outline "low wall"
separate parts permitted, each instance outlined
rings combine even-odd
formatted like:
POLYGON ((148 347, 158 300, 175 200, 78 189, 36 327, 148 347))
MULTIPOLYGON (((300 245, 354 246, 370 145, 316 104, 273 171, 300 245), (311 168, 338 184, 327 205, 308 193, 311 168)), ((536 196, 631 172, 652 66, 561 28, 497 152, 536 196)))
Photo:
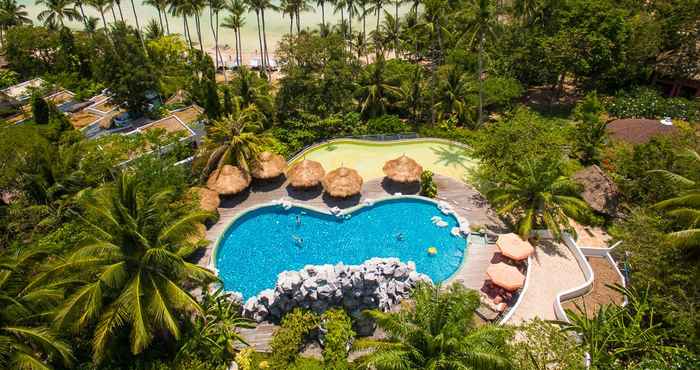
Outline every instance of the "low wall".
POLYGON ((570 250, 577 261, 584 274, 585 282, 578 286, 560 293, 556 296, 554 303, 554 312, 557 319, 566 322, 570 322, 561 304, 562 301, 578 297, 591 291, 594 278, 594 274, 592 269, 581 250, 578 247, 572 236, 565 232, 562 237, 565 244, 570 250))
POLYGON ((527 268, 525 276, 525 282, 522 289, 519 294, 516 302, 498 323, 501 325, 507 324, 508 319, 509 321, 521 303, 530 284, 531 276, 532 256, 529 256, 527 262, 527 268))

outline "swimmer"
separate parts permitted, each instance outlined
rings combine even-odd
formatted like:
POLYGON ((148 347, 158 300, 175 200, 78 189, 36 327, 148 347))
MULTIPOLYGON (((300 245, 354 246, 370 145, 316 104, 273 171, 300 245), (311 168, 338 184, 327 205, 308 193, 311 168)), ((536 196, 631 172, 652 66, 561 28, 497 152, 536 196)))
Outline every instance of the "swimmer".
POLYGON ((303 243, 303 238, 299 237, 300 236, 293 235, 292 237, 297 245, 300 249, 303 243))
POLYGON ((395 236, 398 241, 402 241, 404 240, 404 236, 403 233, 397 233, 399 234, 395 234, 397 235, 395 236))
POLYGON ((300 215, 296 215, 296 224, 297 226, 301 226, 301 220, 300 215))

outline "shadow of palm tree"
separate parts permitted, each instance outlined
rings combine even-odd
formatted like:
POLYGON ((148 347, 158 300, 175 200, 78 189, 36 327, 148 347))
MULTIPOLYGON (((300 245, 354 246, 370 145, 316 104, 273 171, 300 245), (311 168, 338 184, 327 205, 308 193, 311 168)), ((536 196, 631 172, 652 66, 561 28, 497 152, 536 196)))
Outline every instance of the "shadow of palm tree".
POLYGON ((463 163, 464 162, 471 160, 464 149, 455 146, 451 147, 444 146, 446 147, 435 147, 429 148, 434 152, 438 159, 434 164, 441 164, 447 166, 457 165, 465 169, 470 168, 463 163))

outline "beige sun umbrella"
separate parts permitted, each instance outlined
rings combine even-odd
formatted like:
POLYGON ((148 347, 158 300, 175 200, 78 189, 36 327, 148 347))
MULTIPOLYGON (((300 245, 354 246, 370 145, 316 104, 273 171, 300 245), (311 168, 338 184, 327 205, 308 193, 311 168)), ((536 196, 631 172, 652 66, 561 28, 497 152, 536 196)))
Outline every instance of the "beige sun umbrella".
POLYGON ((253 166, 251 173, 254 178, 261 179, 271 179, 280 176, 286 168, 286 160, 280 155, 265 151, 259 155, 253 166))
POLYGON ((207 187, 221 195, 230 195, 238 193, 247 188, 251 182, 251 178, 249 174, 237 167, 230 165, 225 165, 219 170, 215 170, 210 176, 207 182, 207 187))
POLYGON ((520 238, 520 236, 514 233, 509 233, 507 234, 499 235, 496 244, 501 253, 505 256, 517 261, 524 260, 534 253, 534 249, 529 242, 520 238))
POLYGON ((341 167, 332 171, 325 176, 322 182, 324 188, 331 196, 343 198, 351 196, 360 193, 362 188, 363 180, 362 178, 356 170, 345 167, 341 167))
POLYGON ((325 171, 319 162, 305 159, 297 163, 290 168, 287 173, 287 177, 291 186, 299 188, 305 188, 317 186, 321 182, 325 175, 325 171))
POLYGON ((220 204, 220 200, 219 196, 217 192, 203 187, 192 187, 191 192, 197 196, 199 200, 199 206, 201 210, 212 212, 216 211, 220 204))
POLYGON ((383 167, 383 171, 388 178, 394 181, 404 183, 419 181, 423 168, 414 160, 404 155, 403 155, 395 159, 387 161, 383 167))
POLYGON ((524 283, 525 277, 516 267, 501 262, 497 264, 492 264, 488 267, 486 272, 490 280, 495 284, 509 291, 514 291, 522 287, 524 283))

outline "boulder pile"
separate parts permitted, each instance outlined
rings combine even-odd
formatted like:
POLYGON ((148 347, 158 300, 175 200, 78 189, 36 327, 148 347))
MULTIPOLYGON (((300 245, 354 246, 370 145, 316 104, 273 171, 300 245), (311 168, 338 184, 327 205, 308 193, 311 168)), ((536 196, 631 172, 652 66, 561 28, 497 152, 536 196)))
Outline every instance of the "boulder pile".
POLYGON ((258 296, 248 299, 243 308, 243 315, 258 322, 267 321, 277 322, 286 313, 298 307, 320 313, 332 307, 343 306, 353 317, 360 318, 362 310, 373 309, 388 310, 403 299, 408 297, 413 287, 420 281, 432 282, 427 275, 416 273, 414 262, 402 263, 396 258, 373 258, 360 265, 345 265, 341 263, 336 265, 305 266, 301 271, 285 271, 279 274, 275 288, 262 291, 258 296))

